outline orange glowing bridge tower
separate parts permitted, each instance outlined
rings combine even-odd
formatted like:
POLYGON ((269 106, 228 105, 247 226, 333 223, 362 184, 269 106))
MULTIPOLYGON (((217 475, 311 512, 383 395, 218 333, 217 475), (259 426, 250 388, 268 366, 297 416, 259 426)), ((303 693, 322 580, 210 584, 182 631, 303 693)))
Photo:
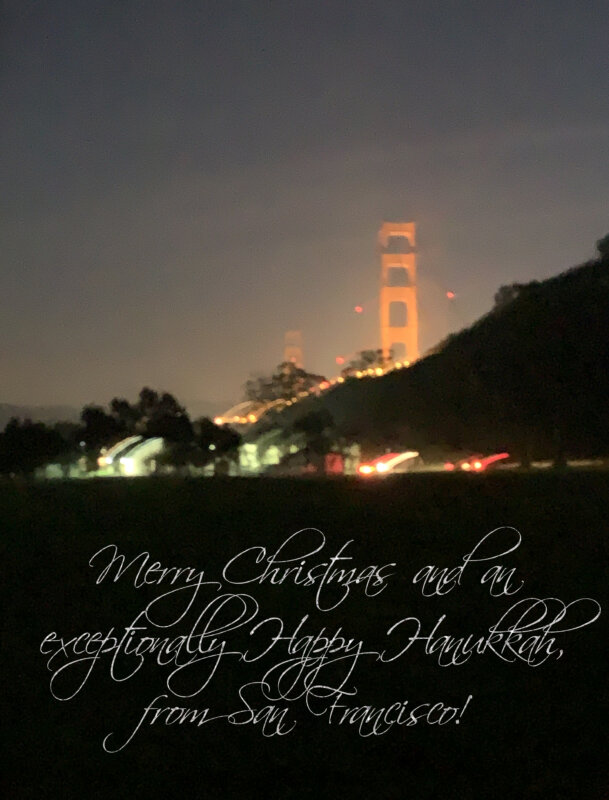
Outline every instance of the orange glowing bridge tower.
POLYGON ((384 222, 380 229, 378 238, 381 252, 380 322, 381 346, 385 357, 391 356, 394 362, 413 362, 419 358, 418 340, 417 278, 416 271, 416 224, 412 222, 384 222))

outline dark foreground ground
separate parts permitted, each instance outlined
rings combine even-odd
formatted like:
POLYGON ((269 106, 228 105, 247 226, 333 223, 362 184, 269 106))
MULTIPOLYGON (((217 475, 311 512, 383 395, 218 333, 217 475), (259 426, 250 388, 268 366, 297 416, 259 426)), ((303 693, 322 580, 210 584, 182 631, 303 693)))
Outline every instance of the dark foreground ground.
MULTIPOLYGON (((609 798, 607 735, 607 539, 609 532, 609 474, 576 472, 568 474, 420 475, 377 483, 273 480, 117 481, 0 485, 0 514, 6 619, 3 647, 8 665, 2 689, 10 704, 2 724, 8 736, 8 798, 87 798, 297 798, 576 798, 609 798), (247 547, 264 546, 271 554, 290 533, 312 526, 326 534, 325 549, 305 560, 307 568, 330 558, 349 539, 350 568, 396 563, 381 595, 367 598, 357 585, 333 612, 315 608, 315 588, 291 584, 224 586, 222 592, 247 592, 261 605, 256 620, 280 616, 289 634, 305 614, 310 616, 302 633, 342 630, 373 650, 405 645, 407 634, 386 637, 386 629, 403 617, 416 616, 428 634, 443 613, 447 634, 482 636, 516 600, 527 597, 596 598, 604 609, 599 621, 559 636, 563 657, 534 667, 520 661, 508 664, 489 652, 459 666, 443 667, 418 644, 391 664, 363 658, 347 684, 359 692, 344 705, 385 707, 408 700, 410 707, 439 702, 457 707, 472 697, 458 724, 397 726, 380 736, 360 737, 357 725, 331 723, 308 712, 303 699, 275 702, 297 725, 287 736, 263 736, 262 723, 235 725, 224 719, 203 725, 143 725, 129 745, 115 755, 104 752, 102 742, 111 731, 125 740, 152 699, 168 691, 164 682, 170 670, 148 660, 131 680, 112 681, 108 655, 98 661, 82 690, 72 700, 54 700, 40 643, 52 631, 69 639, 81 633, 124 628, 147 603, 171 587, 134 587, 132 570, 115 582, 95 583, 103 559, 91 568, 88 561, 102 546, 113 543, 131 559, 146 550, 164 566, 189 566, 205 570, 206 580, 220 579, 224 563, 247 547), (461 585, 442 597, 423 598, 411 579, 424 565, 457 566, 484 534, 502 525, 514 526, 522 533, 522 545, 510 555, 465 569, 461 585), (514 597, 491 597, 480 579, 488 567, 501 564, 526 583, 514 597)), ((242 711, 233 721, 249 719, 238 689, 289 656, 283 642, 258 662, 245 664, 227 655, 206 689, 190 698, 166 700, 165 705, 210 710, 210 716, 242 711)), ((250 636, 253 623, 217 636, 240 652, 269 640, 278 623, 269 623, 250 636)), ((201 590, 193 616, 170 628, 157 628, 156 636, 186 634, 212 595, 201 590)), ((583 621, 593 604, 571 608, 567 622, 583 621)), ((251 559, 239 576, 259 574, 263 566, 251 559)), ((270 703, 251 693, 251 706, 260 709, 270 703)), ((340 663, 323 675, 328 683, 339 675, 340 663)), ((201 681, 208 661, 188 679, 201 681)), ((57 692, 68 687, 57 677, 57 692)), ((328 605, 339 595, 323 595, 328 605)))

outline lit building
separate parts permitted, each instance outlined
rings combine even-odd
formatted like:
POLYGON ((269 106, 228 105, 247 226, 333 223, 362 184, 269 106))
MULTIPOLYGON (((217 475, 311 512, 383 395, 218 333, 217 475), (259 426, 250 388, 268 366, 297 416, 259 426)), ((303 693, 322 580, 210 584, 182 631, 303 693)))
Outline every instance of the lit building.
POLYGON ((139 476, 148 475, 155 471, 156 464, 155 460, 165 449, 165 442, 163 438, 158 437, 144 439, 118 458, 119 461, 121 474, 128 476, 139 476))
POLYGON ((129 449, 135 447, 136 444, 143 440, 142 435, 134 435, 123 439, 107 450, 102 450, 102 453, 98 459, 98 464, 101 469, 108 467, 117 467, 119 463, 120 457, 126 455, 129 449))

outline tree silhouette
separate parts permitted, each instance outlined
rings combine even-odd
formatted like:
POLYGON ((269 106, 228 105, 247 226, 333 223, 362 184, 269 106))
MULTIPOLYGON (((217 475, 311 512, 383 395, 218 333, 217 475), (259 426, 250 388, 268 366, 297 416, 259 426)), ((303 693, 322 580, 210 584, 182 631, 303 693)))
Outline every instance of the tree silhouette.
POLYGON ((0 473, 31 475, 36 469, 46 464, 60 460, 72 450, 70 443, 63 438, 58 431, 48 427, 41 423, 34 423, 29 420, 22 422, 15 418, 9 421, 0 437, 0 473))
POLYGON ((599 255, 602 260, 609 260, 609 234, 597 241, 596 246, 599 255))
POLYGON ((81 440, 85 442, 85 445, 88 450, 99 450, 101 447, 110 445, 121 439, 127 432, 125 427, 121 422, 111 415, 106 413, 102 407, 96 406, 85 406, 81 413, 81 419, 83 426, 80 435, 81 440))
POLYGON ((280 399, 289 400, 304 391, 310 391, 326 379, 323 376, 312 374, 299 367, 292 362, 287 361, 279 364, 271 376, 265 377, 253 378, 247 381, 244 388, 245 399, 251 401, 265 403, 280 399))

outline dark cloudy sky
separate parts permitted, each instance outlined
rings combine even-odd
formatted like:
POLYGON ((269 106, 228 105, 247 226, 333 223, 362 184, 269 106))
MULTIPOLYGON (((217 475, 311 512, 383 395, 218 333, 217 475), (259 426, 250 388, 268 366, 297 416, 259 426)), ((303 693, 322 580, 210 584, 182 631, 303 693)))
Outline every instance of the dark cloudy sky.
POLYGON ((234 401, 250 371, 265 371, 281 360, 284 330, 298 327, 304 334, 306 367, 332 374, 335 355, 378 344, 376 232, 383 218, 419 222, 422 347, 488 310, 499 284, 548 277, 593 255, 595 241, 609 231, 609 3, 605 0, 374 0, 216 0, 9 0, 2 4, 0 82, 0 402, 79 404, 135 394, 144 383, 173 392, 182 400, 234 401), (450 318, 443 295, 448 287, 459 294, 450 318), (360 317, 351 309, 361 302, 367 310, 360 317))

